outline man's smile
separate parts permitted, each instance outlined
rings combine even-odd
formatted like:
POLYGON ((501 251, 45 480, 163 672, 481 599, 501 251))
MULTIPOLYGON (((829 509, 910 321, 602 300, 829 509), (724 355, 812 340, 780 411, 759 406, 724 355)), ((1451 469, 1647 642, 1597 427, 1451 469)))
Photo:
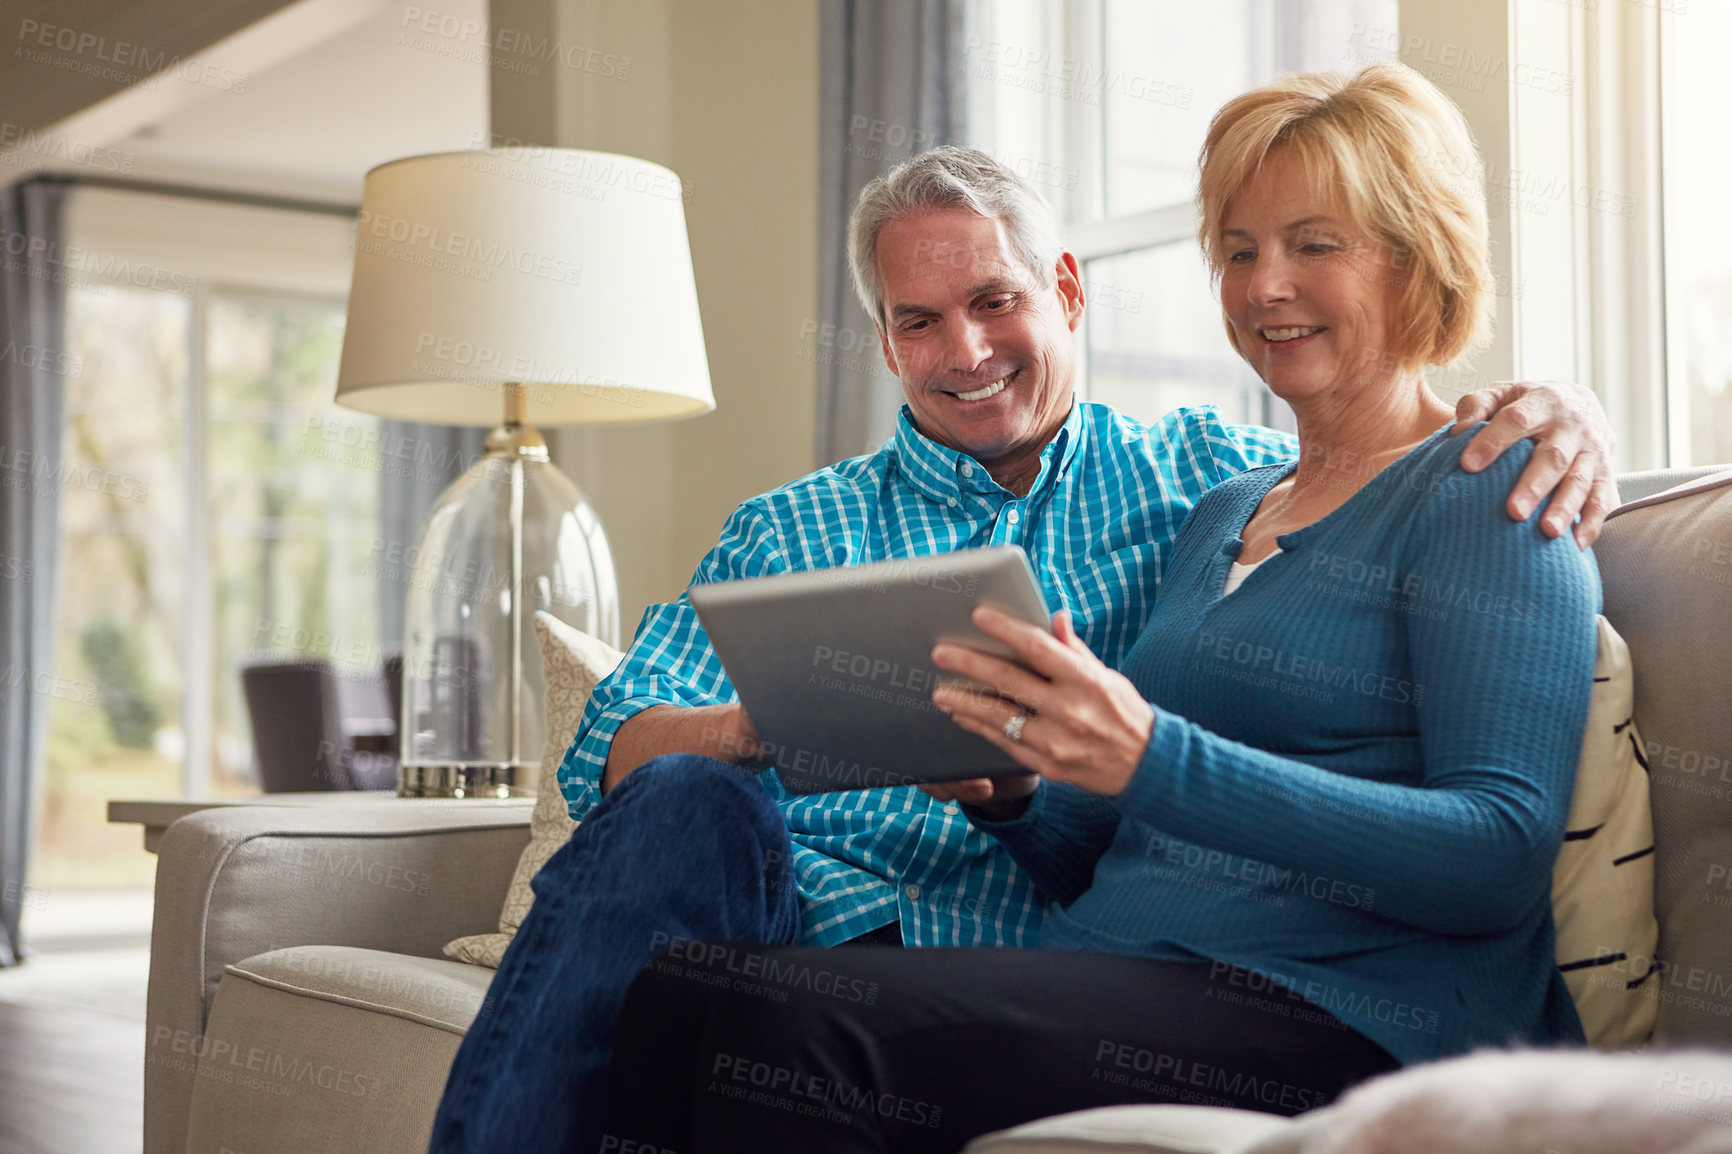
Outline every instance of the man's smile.
POLYGON ((987 400, 1003 391, 1020 376, 1021 369, 1018 369, 1003 376, 998 379, 972 389, 962 390, 944 389, 940 391, 960 401, 969 403, 987 400))
POLYGON ((959 399, 965 401, 981 400, 994 395, 1005 387, 1005 381, 1001 379, 978 390, 953 394, 959 399))

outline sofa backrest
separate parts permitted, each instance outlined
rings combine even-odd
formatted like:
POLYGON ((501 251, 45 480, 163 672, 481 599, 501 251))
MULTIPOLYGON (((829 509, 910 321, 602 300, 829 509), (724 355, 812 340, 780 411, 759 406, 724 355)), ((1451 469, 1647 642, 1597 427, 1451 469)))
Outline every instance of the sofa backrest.
POLYGON ((1656 913, 1660 930, 1657 959, 1631 958, 1621 965, 1627 982, 1642 982, 1660 1002, 1654 1038, 1658 1043, 1732 1045, 1732 694, 1732 470, 1723 470, 1657 494, 1629 501, 1610 516, 1596 550, 1605 590, 1605 614, 1630 647, 1634 670, 1636 723, 1642 735, 1650 778, 1655 842, 1656 913))

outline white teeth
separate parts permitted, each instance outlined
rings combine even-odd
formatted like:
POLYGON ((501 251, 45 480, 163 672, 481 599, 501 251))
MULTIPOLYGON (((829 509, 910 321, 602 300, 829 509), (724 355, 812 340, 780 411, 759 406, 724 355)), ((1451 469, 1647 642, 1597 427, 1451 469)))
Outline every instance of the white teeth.
POLYGON ((954 394, 960 399, 966 401, 973 401, 985 399, 999 393, 1005 386, 1005 381, 1002 379, 992 384, 975 391, 954 394))
POLYGON ((1273 342, 1284 342, 1321 331, 1320 325, 1312 327, 1294 327, 1275 329, 1261 329, 1262 334, 1266 340, 1273 342))

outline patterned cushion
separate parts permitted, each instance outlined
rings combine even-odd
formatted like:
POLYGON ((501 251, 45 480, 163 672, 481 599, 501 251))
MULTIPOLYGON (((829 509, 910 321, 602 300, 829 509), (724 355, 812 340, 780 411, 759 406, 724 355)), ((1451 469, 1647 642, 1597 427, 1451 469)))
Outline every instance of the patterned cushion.
POLYGON ((530 883, 549 858, 569 839, 577 824, 569 816, 557 779, 560 763, 578 728, 592 690, 620 663, 624 653, 575 629, 545 611, 535 613, 534 625, 542 657, 545 682, 547 739, 531 826, 531 838, 516 867, 500 918, 500 932, 458 938, 445 945, 444 954, 458 960, 495 968, 534 901, 530 883))
POLYGON ((1654 910, 1654 841, 1647 776, 1633 716, 1634 687, 1628 647, 1604 617, 1599 618, 1593 692, 1565 838, 1554 872, 1553 907, 1557 929, 1556 958, 1572 994, 1590 1044, 1602 1048, 1635 1046, 1646 1042, 1655 1022, 1656 1004, 1639 982, 1632 986, 1625 973, 1628 958, 1652 958, 1658 933, 1654 910))

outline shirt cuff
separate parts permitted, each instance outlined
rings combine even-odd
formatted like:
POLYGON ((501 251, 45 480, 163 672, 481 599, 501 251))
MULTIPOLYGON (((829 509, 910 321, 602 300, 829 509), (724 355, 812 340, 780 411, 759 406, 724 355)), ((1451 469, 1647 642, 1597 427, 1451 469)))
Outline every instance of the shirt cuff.
POLYGON ((576 772, 561 785, 572 819, 579 820, 602 798, 602 781, 612 742, 623 724, 644 710, 660 705, 677 705, 683 703, 652 697, 636 697, 611 703, 586 727, 579 729, 565 763, 576 772))

